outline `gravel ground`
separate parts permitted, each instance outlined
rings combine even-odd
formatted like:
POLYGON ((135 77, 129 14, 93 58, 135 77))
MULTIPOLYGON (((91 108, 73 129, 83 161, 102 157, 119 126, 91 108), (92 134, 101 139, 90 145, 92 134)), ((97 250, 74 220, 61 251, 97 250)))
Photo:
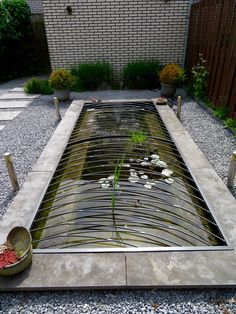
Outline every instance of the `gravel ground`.
MULTIPOLYGON (((86 291, 46 292, 26 292, 0 293, 0 313, 103 313, 164 313, 168 314, 185 313, 220 313, 225 314, 236 313, 236 289, 188 290, 125 290, 111 291, 106 290, 86 291)), ((0 132, 0 155, 7 151, 12 152, 16 170, 21 186, 27 174, 32 168, 55 129, 55 115, 51 96, 42 96, 36 100, 15 119, 6 123, 5 129, 0 132)), ((183 107, 182 121, 190 134, 223 180, 226 180, 230 156, 235 147, 236 142, 232 134, 223 128, 222 124, 214 119, 203 109, 193 102, 186 102, 183 107)), ((88 99, 91 95, 102 99, 129 98, 151 98, 159 96, 155 91, 100 91, 102 92, 71 94, 76 99, 88 99)), ((0 167, 0 217, 4 214, 13 196, 4 166, 1 160, 0 167)), ((13 81, 0 86, 0 94, 11 88, 20 86, 24 80, 13 81)), ((69 105, 69 101, 60 106, 63 116, 69 105)))

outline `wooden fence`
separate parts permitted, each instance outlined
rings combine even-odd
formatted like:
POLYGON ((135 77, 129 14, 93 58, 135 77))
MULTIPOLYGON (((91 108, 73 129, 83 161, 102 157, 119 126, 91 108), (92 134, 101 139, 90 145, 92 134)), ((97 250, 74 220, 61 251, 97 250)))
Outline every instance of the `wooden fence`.
POLYGON ((190 15, 188 42, 186 58, 186 65, 189 71, 199 60, 199 53, 203 53, 203 58, 208 61, 209 74, 207 96, 212 101, 215 106, 227 106, 229 110, 229 115, 236 119, 236 0, 201 0, 201 1, 192 5, 190 15))

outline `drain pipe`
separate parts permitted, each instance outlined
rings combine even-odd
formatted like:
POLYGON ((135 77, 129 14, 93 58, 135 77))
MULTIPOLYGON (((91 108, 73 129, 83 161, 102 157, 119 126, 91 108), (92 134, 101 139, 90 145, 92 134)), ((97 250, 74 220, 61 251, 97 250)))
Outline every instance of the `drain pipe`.
POLYGON ((228 176, 227 185, 229 188, 233 188, 234 184, 234 181, 236 173, 236 152, 235 150, 232 154, 229 168, 228 176))
POLYGON ((16 175, 11 154, 8 152, 3 155, 5 160, 6 165, 10 179, 12 186, 14 192, 18 191, 20 189, 19 186, 19 184, 16 175))
POLYGON ((61 117, 59 106, 59 102, 57 97, 54 97, 54 101, 55 109, 58 123, 59 122, 60 122, 62 118, 61 117))
POLYGON ((182 102, 182 97, 180 96, 178 96, 177 101, 177 117, 181 122, 181 116, 182 102))

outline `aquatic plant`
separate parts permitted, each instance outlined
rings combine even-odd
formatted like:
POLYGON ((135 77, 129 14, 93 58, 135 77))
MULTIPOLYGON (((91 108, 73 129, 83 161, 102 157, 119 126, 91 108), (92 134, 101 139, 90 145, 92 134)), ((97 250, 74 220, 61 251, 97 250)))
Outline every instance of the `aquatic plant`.
POLYGON ((140 130, 133 130, 129 132, 130 134, 130 139, 132 143, 137 144, 141 144, 145 142, 147 138, 147 137, 146 133, 140 130))

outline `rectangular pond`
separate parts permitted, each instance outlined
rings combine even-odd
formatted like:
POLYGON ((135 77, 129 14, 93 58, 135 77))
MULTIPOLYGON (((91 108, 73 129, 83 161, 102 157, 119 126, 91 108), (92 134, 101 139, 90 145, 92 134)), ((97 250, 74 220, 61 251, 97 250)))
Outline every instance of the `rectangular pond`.
POLYGON ((203 248, 228 246, 222 233, 192 177, 191 173, 187 167, 153 103, 146 101, 131 103, 127 102, 122 104, 114 103, 85 104, 52 179, 50 183, 31 227, 34 248, 41 249, 63 249, 89 251, 126 251, 130 249, 160 250, 165 247, 176 249, 181 248, 203 248))

